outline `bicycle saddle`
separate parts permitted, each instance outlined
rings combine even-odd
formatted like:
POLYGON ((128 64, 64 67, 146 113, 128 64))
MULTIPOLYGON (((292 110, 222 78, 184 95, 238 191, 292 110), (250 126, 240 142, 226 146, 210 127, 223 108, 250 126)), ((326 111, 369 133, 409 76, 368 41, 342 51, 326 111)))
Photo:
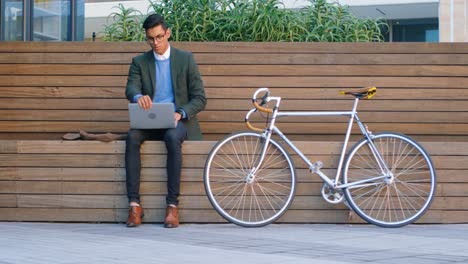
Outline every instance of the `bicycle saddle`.
POLYGON ((340 91, 340 94, 348 95, 352 95, 360 99, 370 99, 375 95, 377 88, 373 86, 371 86, 362 89, 358 91, 350 91, 348 92, 344 91, 340 91))

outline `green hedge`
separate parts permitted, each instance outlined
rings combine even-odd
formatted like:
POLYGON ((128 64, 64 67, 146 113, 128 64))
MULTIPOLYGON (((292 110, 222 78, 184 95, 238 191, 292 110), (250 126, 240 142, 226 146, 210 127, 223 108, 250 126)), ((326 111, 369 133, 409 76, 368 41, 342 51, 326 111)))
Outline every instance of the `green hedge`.
MULTIPOLYGON (((310 0, 307 6, 298 10, 285 9, 281 0, 161 0, 157 2, 150 2, 148 12, 163 14, 172 31, 172 40, 177 41, 255 41, 259 42, 278 41, 311 42, 376 42, 383 41, 382 30, 387 30, 387 24, 382 20, 364 19, 358 18, 350 13, 348 7, 322 0, 310 0)), ((105 41, 143 41, 145 36, 141 24, 146 16, 133 9, 119 5, 116 12, 110 15, 111 21, 104 31, 105 41)))

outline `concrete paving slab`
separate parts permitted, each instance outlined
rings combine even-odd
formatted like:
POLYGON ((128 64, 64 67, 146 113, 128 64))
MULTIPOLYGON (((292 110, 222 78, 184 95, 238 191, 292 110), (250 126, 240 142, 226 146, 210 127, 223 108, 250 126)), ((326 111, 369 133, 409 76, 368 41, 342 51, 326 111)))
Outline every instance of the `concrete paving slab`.
POLYGON ((127 228, 122 224, 80 224, 0 222, 0 264, 25 264, 32 263, 63 264, 94 263, 172 263, 176 262, 185 263, 222 264, 239 263, 267 264, 276 263, 319 263, 337 264, 344 263, 424 263, 468 263, 468 253, 465 248, 468 243, 468 225, 413 225, 395 229, 388 229, 367 225, 338 225, 298 224, 292 225, 274 224, 260 228, 244 228, 229 224, 185 224, 176 229, 166 229, 159 225, 145 224, 136 228, 127 228))

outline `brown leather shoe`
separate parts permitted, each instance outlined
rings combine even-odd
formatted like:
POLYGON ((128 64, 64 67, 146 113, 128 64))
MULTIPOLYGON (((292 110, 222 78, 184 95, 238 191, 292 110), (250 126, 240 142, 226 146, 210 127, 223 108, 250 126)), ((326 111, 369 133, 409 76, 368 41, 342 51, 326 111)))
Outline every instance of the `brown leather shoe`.
POLYGON ((140 206, 130 206, 129 209, 129 213, 127 223, 127 227, 135 227, 141 224, 141 217, 142 219, 144 215, 143 208, 140 206))
POLYGON ((179 223, 179 221, 178 208, 173 206, 167 206, 166 211, 166 215, 164 225, 165 228, 174 228, 178 227, 179 223))

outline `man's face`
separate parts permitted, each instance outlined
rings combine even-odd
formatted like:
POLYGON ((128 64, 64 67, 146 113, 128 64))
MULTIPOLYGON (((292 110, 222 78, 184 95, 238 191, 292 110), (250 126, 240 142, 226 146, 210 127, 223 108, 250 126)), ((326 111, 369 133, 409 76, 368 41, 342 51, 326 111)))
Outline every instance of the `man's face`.
POLYGON ((147 30, 146 31, 146 37, 147 41, 152 48, 154 52, 155 52, 160 55, 165 54, 163 53, 167 51, 169 44, 168 40, 170 36, 170 29, 164 30, 162 26, 160 25, 154 27, 147 30))

